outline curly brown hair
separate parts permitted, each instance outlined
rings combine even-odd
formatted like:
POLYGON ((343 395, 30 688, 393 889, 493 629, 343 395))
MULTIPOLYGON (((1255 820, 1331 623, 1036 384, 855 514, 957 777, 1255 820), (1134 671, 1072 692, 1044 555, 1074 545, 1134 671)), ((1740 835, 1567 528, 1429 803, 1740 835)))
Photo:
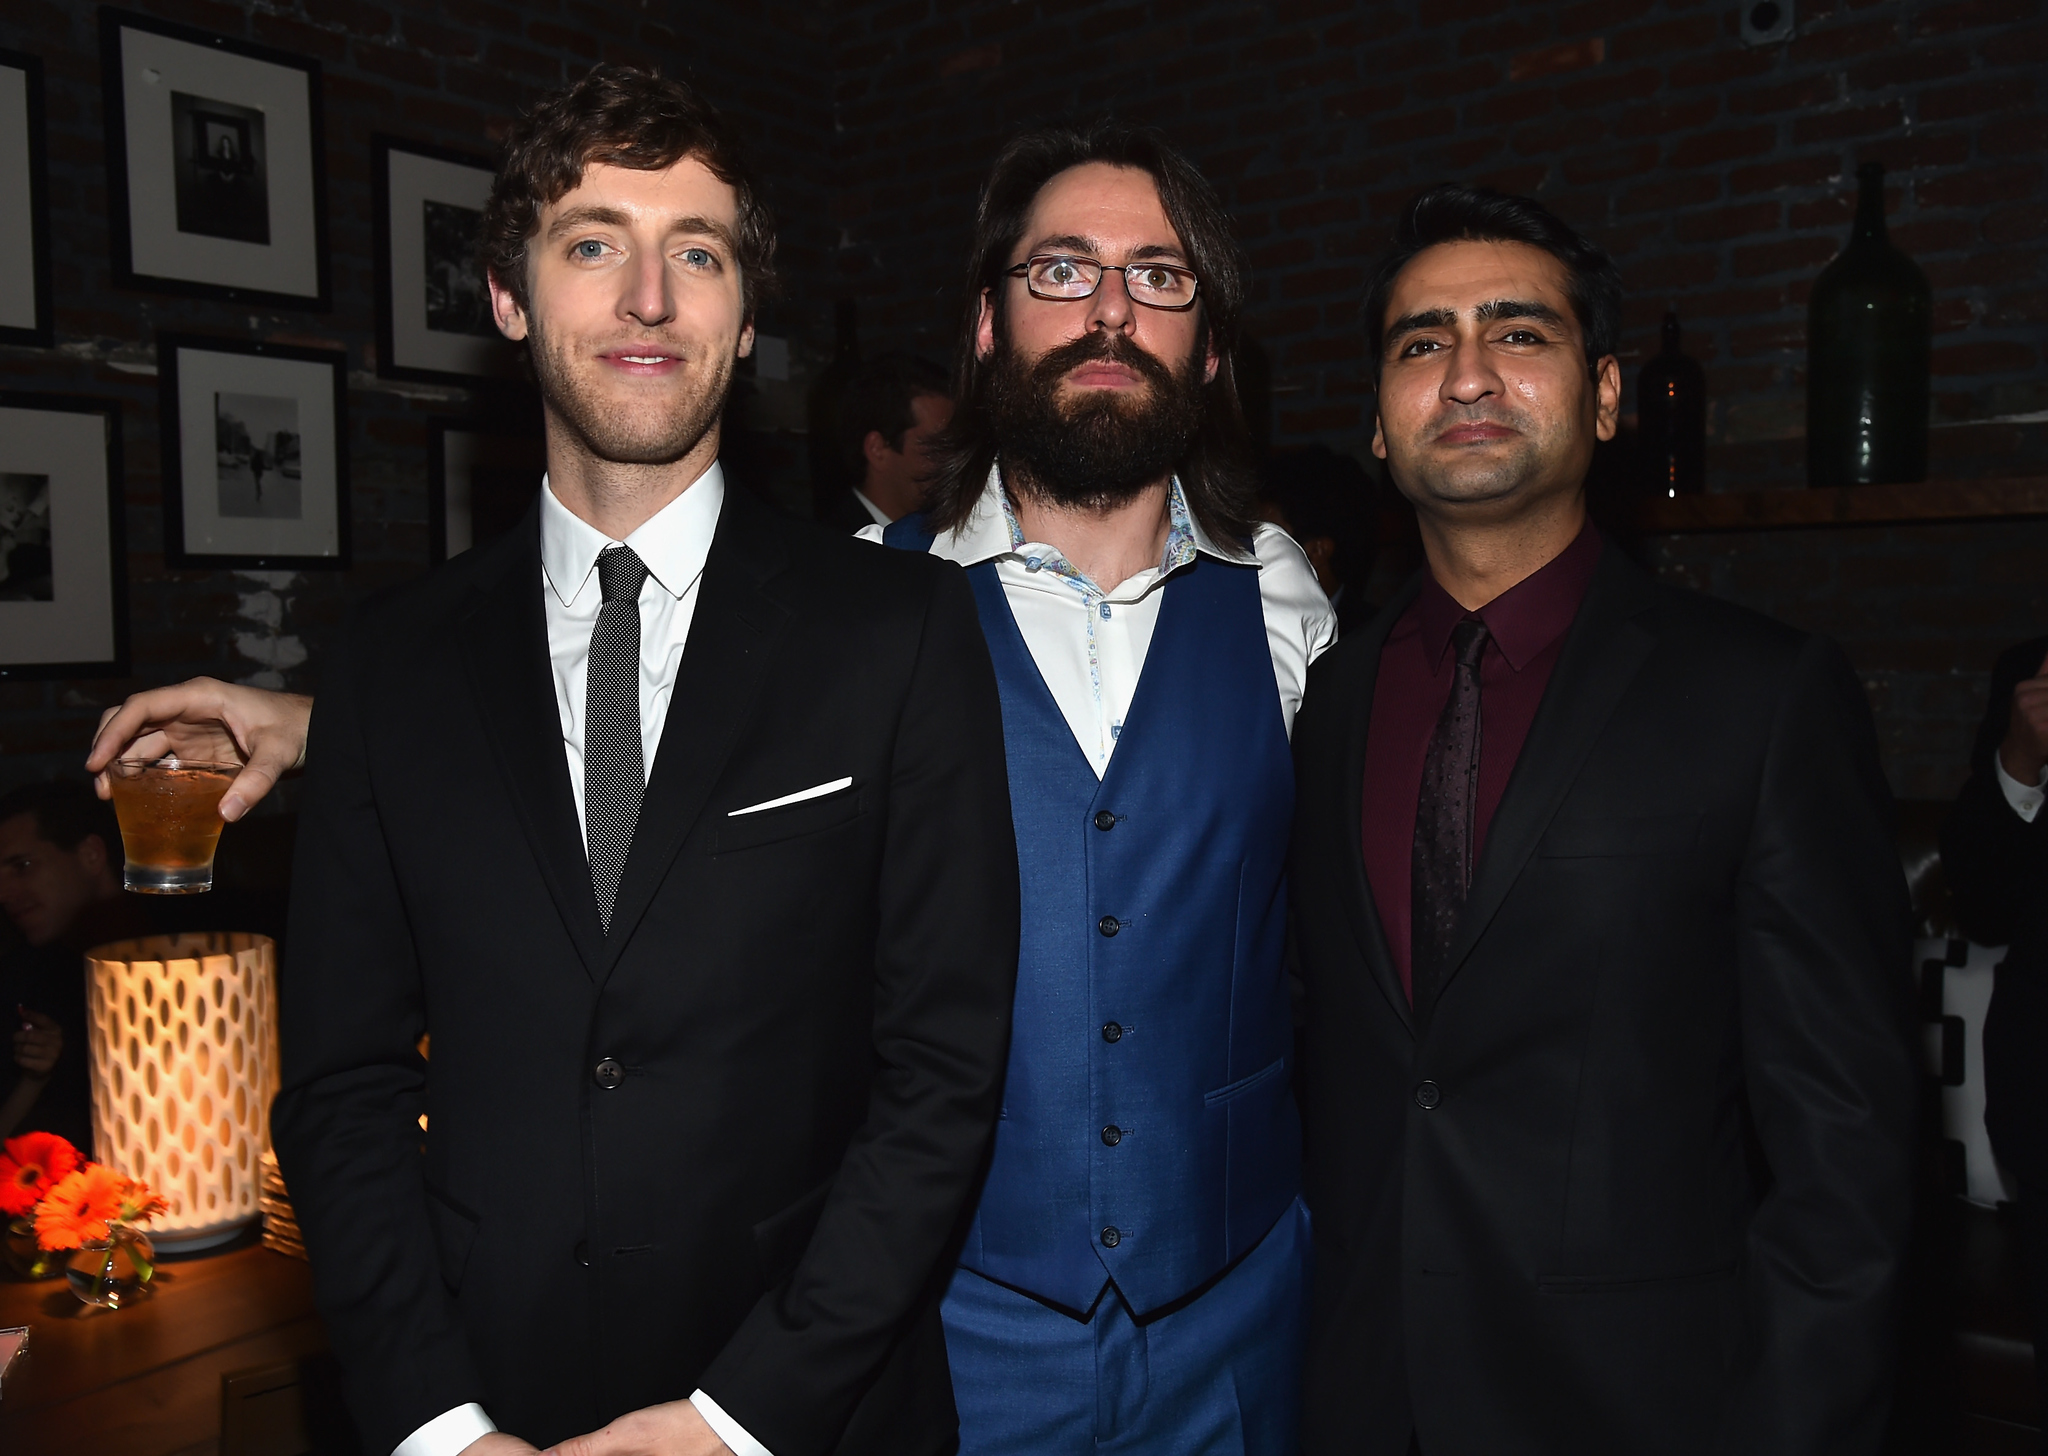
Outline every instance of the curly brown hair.
POLYGON ((746 320, 752 320, 758 302, 773 287, 776 238, 773 217, 737 137, 721 115, 689 85, 651 70, 608 64, 596 67, 576 83, 541 98, 514 124, 481 221, 479 247, 487 272, 525 309, 528 304, 525 267, 528 243, 537 232, 543 209, 579 185, 587 166, 598 163, 655 172, 692 156, 735 191, 738 217, 736 244, 746 320))

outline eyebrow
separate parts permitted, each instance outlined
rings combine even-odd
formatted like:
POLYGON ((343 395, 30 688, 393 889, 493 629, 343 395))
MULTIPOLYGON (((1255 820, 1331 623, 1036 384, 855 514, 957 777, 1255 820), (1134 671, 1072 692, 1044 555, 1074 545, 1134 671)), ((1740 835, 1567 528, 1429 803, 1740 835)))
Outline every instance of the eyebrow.
MULTIPOLYGON (((551 241, 565 234, 590 225, 628 227, 632 225, 633 218, 622 210, 597 204, 592 204, 571 209, 557 217, 548 227, 548 237, 551 241)), ((737 253, 737 239, 731 227, 719 220, 698 215, 687 215, 671 219, 666 230, 670 234, 695 234, 714 238, 730 251, 737 253)))
MULTIPOLYGON (((1557 310, 1544 303, 1528 300, 1499 299, 1478 305, 1472 314, 1482 322, 1524 318, 1550 323, 1561 328, 1566 326, 1566 321, 1557 310)), ((1455 326, 1458 317, 1454 310, 1440 307, 1406 314, 1395 320, 1386 330, 1385 341, 1389 344, 1407 334, 1430 328, 1450 328, 1455 326)))
MULTIPOLYGON (((1075 253, 1091 257, 1099 256, 1101 249, 1095 240, 1072 234, 1060 234, 1041 239, 1027 250, 1027 258, 1051 252, 1075 253)), ((1185 263, 1187 254, 1178 246, 1161 244, 1148 244, 1134 249, 1129 256, 1133 260, 1148 260, 1159 259, 1185 263)))

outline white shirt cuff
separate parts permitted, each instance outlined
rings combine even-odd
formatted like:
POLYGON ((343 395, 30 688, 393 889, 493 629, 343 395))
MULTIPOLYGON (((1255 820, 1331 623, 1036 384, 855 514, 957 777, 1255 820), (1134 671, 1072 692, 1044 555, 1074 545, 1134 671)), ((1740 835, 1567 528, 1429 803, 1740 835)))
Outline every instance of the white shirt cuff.
POLYGON ((456 1456, 477 1439, 498 1429, 479 1404, 469 1403, 450 1410, 419 1427, 393 1451, 392 1456, 456 1456))
POLYGON ((700 1388, 690 1396, 689 1400, 723 1443, 737 1456, 772 1456, 769 1451, 720 1407, 714 1399, 700 1388))
POLYGON ((2033 786, 2027 786, 2008 773, 1995 752, 1993 760, 1997 780, 2007 802, 2017 815, 2025 822, 2032 823, 2040 811, 2044 801, 2048 801, 2048 768, 2044 768, 2041 781, 2033 786))

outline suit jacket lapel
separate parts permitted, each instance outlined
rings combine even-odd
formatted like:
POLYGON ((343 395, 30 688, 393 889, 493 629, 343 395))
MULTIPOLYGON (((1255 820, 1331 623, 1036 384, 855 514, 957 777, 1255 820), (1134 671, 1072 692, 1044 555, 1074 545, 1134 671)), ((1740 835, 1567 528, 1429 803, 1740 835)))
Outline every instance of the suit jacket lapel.
MULTIPOLYGON (((783 571, 787 557, 770 512, 742 490, 729 484, 712 544, 632 845, 622 874, 609 935, 603 936, 595 970, 599 980, 608 975, 654 896, 731 755, 737 733, 750 714, 793 613, 773 592, 773 579, 783 571)), ((593 927, 596 912, 586 876, 584 893, 593 927)))
POLYGON ((507 537, 483 549, 496 558, 488 563, 459 621, 461 654, 496 766, 554 901, 588 974, 596 975, 605 949, 564 751, 547 640, 539 546, 539 517, 537 503, 507 537))
POLYGON ((1404 1025, 1413 1033, 1412 1007, 1392 957, 1365 870, 1362 832, 1364 763, 1381 650, 1392 627, 1420 590, 1423 575, 1418 571, 1362 631, 1368 650, 1355 654, 1353 675, 1343 688, 1350 695, 1345 707, 1342 772, 1338 788, 1342 797, 1336 821, 1340 831, 1341 897, 1367 971, 1404 1025))
POLYGON ((1515 882, 1572 785, 1593 744, 1654 645, 1654 635, 1633 618, 1655 603, 1648 577, 1609 543, 1604 550, 1488 833, 1445 972, 1445 986, 1455 977, 1515 882))

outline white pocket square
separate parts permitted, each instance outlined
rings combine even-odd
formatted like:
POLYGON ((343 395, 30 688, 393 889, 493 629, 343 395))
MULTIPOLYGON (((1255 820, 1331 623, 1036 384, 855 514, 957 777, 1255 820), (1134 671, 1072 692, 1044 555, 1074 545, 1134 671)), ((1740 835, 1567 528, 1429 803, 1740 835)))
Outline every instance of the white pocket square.
POLYGON ((831 794, 852 785, 853 781, 851 775, 786 795, 728 812, 728 817, 736 817, 781 807, 831 794))

